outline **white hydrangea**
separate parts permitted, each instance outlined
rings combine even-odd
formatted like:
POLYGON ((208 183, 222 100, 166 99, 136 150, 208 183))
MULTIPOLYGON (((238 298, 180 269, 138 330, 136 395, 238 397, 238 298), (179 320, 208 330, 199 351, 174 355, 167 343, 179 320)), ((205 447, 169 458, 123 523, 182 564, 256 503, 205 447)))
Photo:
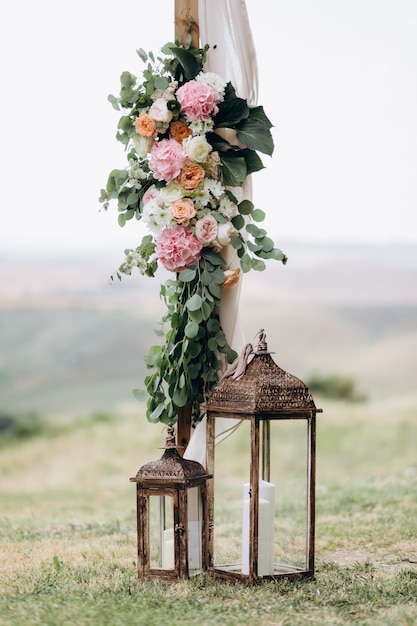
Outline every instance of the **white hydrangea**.
POLYGON ((201 72, 196 78, 196 80, 207 84, 217 91, 220 96, 224 98, 224 94, 227 83, 222 77, 214 73, 210 72, 201 72))

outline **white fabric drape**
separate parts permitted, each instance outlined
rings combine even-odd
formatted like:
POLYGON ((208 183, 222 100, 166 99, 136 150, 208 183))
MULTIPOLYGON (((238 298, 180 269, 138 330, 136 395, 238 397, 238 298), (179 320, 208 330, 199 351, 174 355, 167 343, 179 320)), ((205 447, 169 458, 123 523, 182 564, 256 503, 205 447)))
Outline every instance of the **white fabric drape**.
MULTIPOLYGON (((246 99, 252 105, 257 104, 258 88, 258 73, 256 55, 245 0, 199 0, 199 8, 198 15, 201 46, 210 45, 204 70, 215 73, 233 84, 239 97, 246 99)), ((236 286, 222 290, 222 303, 219 313, 221 325, 229 345, 239 353, 245 346, 244 334, 239 321, 238 309, 241 286, 241 278, 236 286)), ((206 465, 206 422, 205 417, 195 428, 184 456, 206 465)), ((216 444, 231 433, 240 424, 239 420, 226 419, 222 420, 218 419, 216 423, 216 444)), ((239 268, 240 264, 235 250, 230 245, 221 252, 231 269, 239 268)), ((244 199, 251 199, 252 195, 250 176, 241 189, 231 189, 239 202, 244 199)))

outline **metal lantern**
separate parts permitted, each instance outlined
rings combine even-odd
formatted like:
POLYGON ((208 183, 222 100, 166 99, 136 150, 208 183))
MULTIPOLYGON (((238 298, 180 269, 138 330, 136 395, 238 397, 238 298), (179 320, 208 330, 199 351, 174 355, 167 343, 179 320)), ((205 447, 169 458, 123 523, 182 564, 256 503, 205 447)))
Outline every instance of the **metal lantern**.
POLYGON ((176 445, 173 425, 167 427, 165 451, 160 459, 143 465, 134 478, 129 479, 137 485, 137 527, 138 575, 141 579, 156 578, 171 581, 188 578, 207 569, 207 545, 208 539, 207 512, 207 484, 211 477, 199 463, 181 458, 176 445))
POLYGON ((291 579, 314 577, 315 505, 315 454, 317 409, 307 386, 299 379, 287 373, 274 362, 267 348, 264 331, 260 331, 258 347, 252 351, 247 361, 232 374, 221 378, 207 403, 207 471, 215 476, 208 489, 209 541, 208 572, 216 578, 253 584, 284 577, 291 579), (219 445, 215 445, 219 424, 224 432, 229 429, 235 431, 219 445))

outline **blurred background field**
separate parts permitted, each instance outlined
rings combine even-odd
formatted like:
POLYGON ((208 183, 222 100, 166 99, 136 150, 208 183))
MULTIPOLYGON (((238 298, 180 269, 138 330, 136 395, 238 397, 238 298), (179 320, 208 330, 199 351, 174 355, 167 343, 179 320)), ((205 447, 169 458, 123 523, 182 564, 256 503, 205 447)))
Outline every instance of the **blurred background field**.
MULTIPOLYGON (((105 265, 105 257, 98 258, 13 260, 3 258, 0 267, 0 395, 2 411, 31 411, 53 415, 84 415, 90 411, 135 409, 132 388, 141 388, 145 370, 143 356, 158 339, 153 333, 163 313, 163 306, 159 299, 159 280, 146 279, 139 274, 111 283, 109 278, 116 268, 105 265)), ((372 401, 416 402, 417 395, 417 251, 411 246, 374 247, 370 246, 316 246, 290 243, 283 248, 290 258, 287 266, 270 263, 265 272, 248 274, 244 278, 241 297, 240 318, 246 341, 252 341, 260 327, 265 328, 269 345, 279 366, 307 381, 312 377, 338 376, 353 379, 357 392, 372 401)))
MULTIPOLYGON (((263 273, 244 277, 241 301, 241 320, 247 341, 252 341, 260 327, 265 328, 269 347, 278 365, 313 385, 316 404, 324 410, 318 417, 316 558, 318 579, 313 587, 280 585, 260 591, 230 590, 208 581, 166 590, 138 583, 136 575, 136 524, 134 488, 128 480, 144 462, 160 457, 162 426, 147 424, 143 404, 133 397, 132 388, 140 388, 144 374, 143 355, 158 338, 152 333, 164 309, 158 299, 159 282, 135 276, 110 284, 108 277, 114 271, 99 259, 29 262, 2 259, 0 289, 0 542, 1 624, 87 624, 172 623, 173 614, 186 623, 216 624, 220 618, 228 624, 413 624, 417 618, 417 495, 417 258, 413 249, 356 247, 325 248, 288 245, 289 265, 270 267, 263 273)), ((229 453, 238 461, 240 444, 238 435, 229 453)))

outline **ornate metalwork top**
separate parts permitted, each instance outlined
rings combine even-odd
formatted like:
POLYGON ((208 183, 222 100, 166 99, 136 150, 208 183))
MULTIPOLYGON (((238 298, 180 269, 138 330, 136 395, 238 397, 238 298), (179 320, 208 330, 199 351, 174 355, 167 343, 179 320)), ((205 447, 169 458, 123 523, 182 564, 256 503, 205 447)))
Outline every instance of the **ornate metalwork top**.
POLYGON ((194 479, 210 477, 203 466, 198 462, 182 458, 179 453, 175 440, 174 427, 170 423, 167 428, 167 435, 165 439, 164 453, 160 459, 146 463, 138 471, 135 478, 131 479, 133 481, 148 480, 152 479, 172 481, 184 483, 194 479))
POLYGON ((271 413, 277 415, 292 412, 317 411, 313 398, 309 389, 300 379, 290 374, 278 366, 274 361, 267 347, 264 330, 260 330, 259 335, 259 341, 258 346, 250 351, 246 364, 240 363, 234 374, 225 376, 219 381, 206 405, 208 411, 220 411, 230 413, 271 413))

